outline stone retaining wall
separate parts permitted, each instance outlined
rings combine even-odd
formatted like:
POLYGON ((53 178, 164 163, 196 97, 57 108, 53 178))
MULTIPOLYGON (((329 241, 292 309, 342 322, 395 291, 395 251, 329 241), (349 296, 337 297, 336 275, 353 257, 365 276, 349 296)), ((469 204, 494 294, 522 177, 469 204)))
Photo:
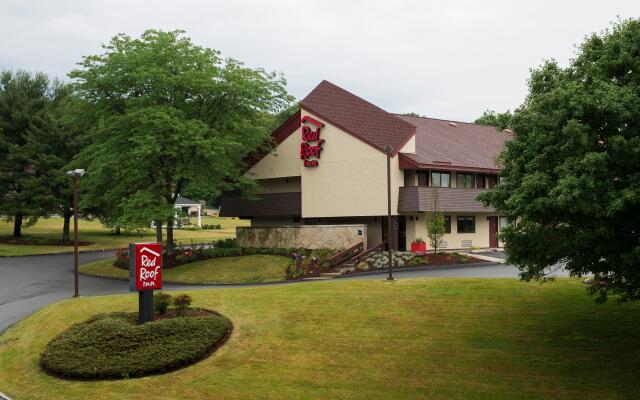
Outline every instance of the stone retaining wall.
POLYGON ((351 225, 316 225, 273 227, 236 227, 236 234, 238 245, 242 247, 292 248, 305 248, 309 249, 324 248, 343 250, 362 242, 367 249, 367 226, 363 224, 353 224, 351 225))

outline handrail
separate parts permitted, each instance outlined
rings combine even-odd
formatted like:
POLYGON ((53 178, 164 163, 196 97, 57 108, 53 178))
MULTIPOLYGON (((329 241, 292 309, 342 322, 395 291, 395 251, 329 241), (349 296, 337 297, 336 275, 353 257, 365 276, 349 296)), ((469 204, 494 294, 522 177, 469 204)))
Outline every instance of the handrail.
POLYGON ((361 260, 372 253, 377 251, 384 247, 386 245, 386 241, 384 241, 379 244, 370 248, 359 254, 355 256, 356 260, 356 263, 360 262, 361 260))
POLYGON ((332 266, 337 266, 352 258, 361 252, 364 246, 362 241, 347 249, 342 251, 328 259, 332 266))

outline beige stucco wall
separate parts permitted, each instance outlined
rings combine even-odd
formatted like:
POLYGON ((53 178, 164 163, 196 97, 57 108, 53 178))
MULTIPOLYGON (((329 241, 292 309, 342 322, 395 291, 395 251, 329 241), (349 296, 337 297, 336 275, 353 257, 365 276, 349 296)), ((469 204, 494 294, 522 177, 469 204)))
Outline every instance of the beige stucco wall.
POLYGON ((240 247, 296 248, 326 248, 343 250, 362 242, 367 249, 367 225, 353 225, 311 225, 295 227, 236 227, 237 242, 240 247))
POLYGON ((261 179, 300 176, 301 173, 302 163, 299 157, 299 149, 301 138, 301 129, 299 128, 250 169, 246 174, 247 177, 255 179, 261 179))
MULTIPOLYGON (((462 243, 463 240, 472 240, 472 247, 489 248, 489 222, 486 217, 497 214, 484 213, 480 214, 458 213, 445 213, 451 216, 451 234, 445 234, 443 239, 446 243, 446 249, 459 249, 463 248, 462 243), (475 222, 476 226, 475 233, 457 233, 457 215, 462 215, 466 216, 475 215, 475 222)), ((427 242, 428 248, 432 248, 427 236, 427 231, 425 221, 426 215, 422 213, 418 215, 413 214, 413 221, 409 220, 409 215, 407 215, 407 247, 417 236, 427 242)))
MULTIPOLYGON (((386 157, 384 153, 334 126, 316 115, 310 114, 314 118, 319 120, 325 124, 319 136, 325 140, 318 167, 302 167, 302 217, 327 217, 350 216, 383 215, 387 213, 386 170, 386 157)), ((397 214, 398 187, 404 184, 403 172, 399 168, 397 155, 391 159, 392 213, 397 214)), ((416 144, 410 141, 405 147, 410 151, 416 144)), ((309 114, 303 110, 302 116, 309 114)))

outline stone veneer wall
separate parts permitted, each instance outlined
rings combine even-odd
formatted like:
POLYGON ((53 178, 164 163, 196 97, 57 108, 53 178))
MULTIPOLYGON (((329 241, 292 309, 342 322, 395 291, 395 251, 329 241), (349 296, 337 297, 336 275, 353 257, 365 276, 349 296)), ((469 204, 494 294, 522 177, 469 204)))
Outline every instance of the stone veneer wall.
POLYGON ((236 227, 236 234, 238 245, 242 247, 292 248, 305 248, 309 249, 326 248, 342 250, 363 242, 364 248, 367 249, 367 226, 363 224, 354 224, 352 225, 317 225, 270 227, 236 227))

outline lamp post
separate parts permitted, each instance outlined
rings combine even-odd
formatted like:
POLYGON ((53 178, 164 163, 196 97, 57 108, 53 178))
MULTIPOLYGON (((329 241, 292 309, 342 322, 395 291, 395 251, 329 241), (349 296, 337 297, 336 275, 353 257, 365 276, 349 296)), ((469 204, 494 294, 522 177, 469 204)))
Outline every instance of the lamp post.
POLYGON ((393 151, 393 146, 388 145, 383 149, 386 155, 387 161, 387 200, 388 206, 387 225, 388 263, 388 275, 387 280, 394 280, 392 271, 393 267, 392 255, 391 242, 392 231, 391 210, 391 193, 390 170, 390 163, 391 155, 393 151))
POLYGON ((79 276, 78 243, 79 239, 78 238, 78 193, 77 189, 78 185, 78 177, 83 176, 86 171, 83 169, 77 169, 66 172, 72 177, 73 187, 73 200, 74 222, 74 297, 79 297, 79 276))

